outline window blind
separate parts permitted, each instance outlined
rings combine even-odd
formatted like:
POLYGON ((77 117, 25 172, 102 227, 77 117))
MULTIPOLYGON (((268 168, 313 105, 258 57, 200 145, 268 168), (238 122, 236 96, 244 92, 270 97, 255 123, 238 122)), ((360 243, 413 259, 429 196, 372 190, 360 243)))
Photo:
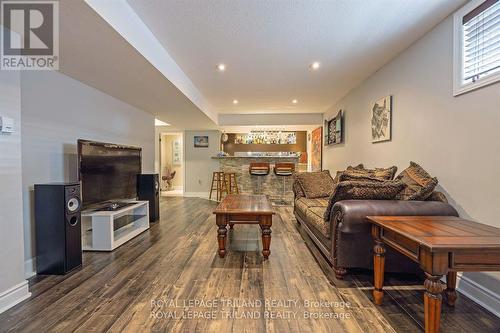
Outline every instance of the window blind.
POLYGON ((487 0, 479 6, 463 17, 463 79, 464 83, 474 82, 480 78, 490 75, 494 73, 500 72, 500 0, 487 0))

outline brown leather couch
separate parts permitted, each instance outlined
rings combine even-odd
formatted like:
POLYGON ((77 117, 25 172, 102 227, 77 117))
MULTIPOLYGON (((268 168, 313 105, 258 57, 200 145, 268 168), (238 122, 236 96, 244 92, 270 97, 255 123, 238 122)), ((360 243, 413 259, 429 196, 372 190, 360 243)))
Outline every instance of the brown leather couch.
MULTIPOLYGON (((367 200, 343 200, 335 203, 331 212, 329 220, 325 221, 323 215, 328 204, 328 198, 308 199, 299 194, 294 183, 295 198, 294 203, 294 213, 297 220, 332 267, 337 278, 342 279, 349 268, 373 268, 373 241, 371 237, 371 224, 367 221, 366 216, 383 215, 420 215, 443 216, 458 216, 457 212, 447 201, 444 195, 439 192, 434 192, 428 201, 367 200)), ((388 248, 386 255, 386 271, 393 272, 416 272, 418 268, 414 263, 402 255, 388 248)))

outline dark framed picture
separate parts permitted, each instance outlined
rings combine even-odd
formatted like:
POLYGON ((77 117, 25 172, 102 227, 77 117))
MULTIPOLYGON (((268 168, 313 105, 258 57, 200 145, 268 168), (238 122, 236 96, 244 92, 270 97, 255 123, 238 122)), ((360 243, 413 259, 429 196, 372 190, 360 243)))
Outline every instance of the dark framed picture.
POLYGON ((382 98, 375 102, 372 108, 371 128, 372 130, 372 143, 387 141, 391 141, 392 131, 392 96, 387 96, 382 98))
POLYGON ((207 136, 194 136, 194 147, 197 148, 205 148, 209 147, 209 137, 207 136))
POLYGON ((343 111, 340 109, 336 116, 329 120, 325 120, 325 145, 332 145, 339 144, 343 142, 343 111))

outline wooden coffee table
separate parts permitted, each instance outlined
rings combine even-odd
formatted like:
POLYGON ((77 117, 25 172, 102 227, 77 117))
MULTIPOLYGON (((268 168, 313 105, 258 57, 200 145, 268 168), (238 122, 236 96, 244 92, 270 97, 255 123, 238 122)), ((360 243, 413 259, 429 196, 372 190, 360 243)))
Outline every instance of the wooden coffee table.
POLYGON ((227 224, 232 228, 234 224, 259 224, 262 232, 262 242, 263 248, 262 253, 265 259, 269 258, 270 253, 271 233, 272 217, 274 213, 270 202, 266 195, 232 194, 226 196, 213 212, 216 216, 216 223, 218 227, 218 244, 219 246, 218 253, 221 258, 225 257, 226 252, 227 224))
POLYGON ((453 306, 457 297, 455 289, 456 283, 457 271, 500 271, 500 229, 455 217, 437 216, 368 216, 368 220, 372 223, 372 235, 374 239, 374 288, 373 295, 375 304, 382 304, 386 245, 388 245, 419 264, 426 274, 424 300, 425 332, 439 332, 443 286, 440 281, 441 277, 447 274, 447 286, 445 292, 448 305, 453 306))

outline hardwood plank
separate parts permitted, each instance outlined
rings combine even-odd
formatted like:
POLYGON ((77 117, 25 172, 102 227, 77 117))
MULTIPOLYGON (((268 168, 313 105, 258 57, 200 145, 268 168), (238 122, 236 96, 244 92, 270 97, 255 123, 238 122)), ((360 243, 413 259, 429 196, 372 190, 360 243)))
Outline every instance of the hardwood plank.
MULTIPOLYGON (((38 276, 30 279, 31 298, 0 315, 0 332, 239 332, 382 332, 419 331, 422 318, 422 283, 414 277, 386 275, 386 298, 383 307, 374 306, 371 299, 372 271, 355 271, 344 281, 335 280, 333 274, 323 273, 330 268, 326 261, 318 261, 311 255, 312 245, 302 234, 295 220, 291 207, 275 207, 276 214, 273 219, 271 255, 269 261, 262 260, 261 251, 260 229, 253 225, 236 225, 234 230, 229 232, 228 251, 224 260, 218 257, 214 210, 216 203, 204 199, 169 197, 161 201, 161 221, 146 232, 110 253, 84 253, 84 264, 82 269, 63 276, 38 276), (154 317, 156 313, 183 312, 183 305, 161 306, 162 301, 209 300, 263 301, 262 305, 256 308, 242 306, 235 303, 215 306, 216 319, 154 317), (221 318, 221 312, 232 311, 239 314, 254 310, 262 315, 258 319, 221 318), (324 308, 304 305, 311 302, 348 302, 350 307, 324 308), (348 319, 323 318, 317 319, 303 317, 309 312, 331 315, 351 315, 348 319), (276 313, 297 312, 296 318, 263 318, 265 310, 276 313), (296 300, 297 304, 287 308, 283 303, 272 306, 265 300, 296 300)), ((442 332, 470 331, 492 332, 500 328, 500 320, 460 294, 455 310, 443 305, 442 332)), ((188 309, 200 312, 212 309, 194 305, 188 309)))

